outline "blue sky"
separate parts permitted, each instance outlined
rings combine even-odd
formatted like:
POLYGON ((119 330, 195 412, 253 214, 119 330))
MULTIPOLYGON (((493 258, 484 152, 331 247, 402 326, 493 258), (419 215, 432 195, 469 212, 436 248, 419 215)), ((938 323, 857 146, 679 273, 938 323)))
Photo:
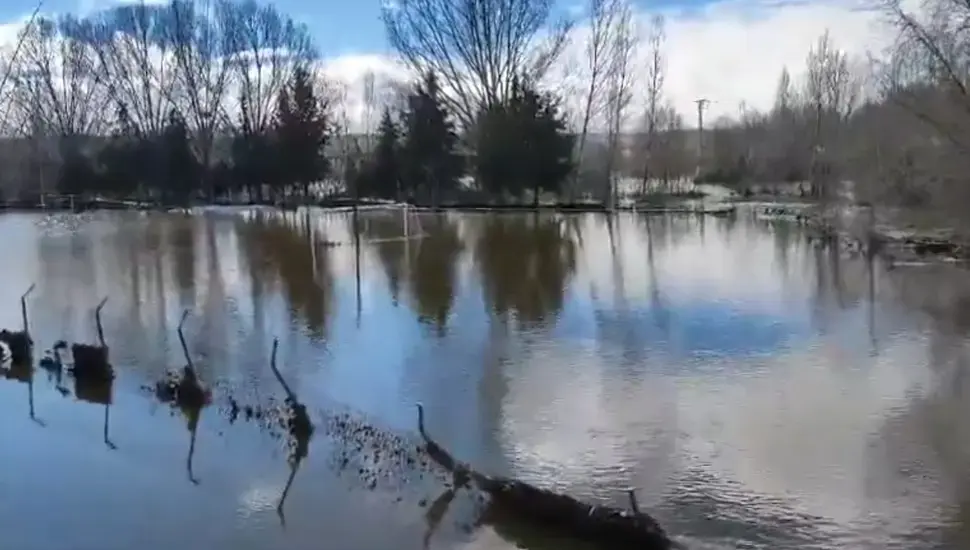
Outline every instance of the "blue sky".
MULTIPOLYGON (((380 0, 363 0, 344 2, 335 1, 279 0, 273 3, 283 12, 309 24, 322 51, 331 56, 365 52, 370 53, 386 51, 386 43, 379 17, 380 0)), ((85 12, 113 5, 113 0, 45 0, 44 12, 85 12)), ((0 21, 10 21, 31 12, 36 5, 35 0, 7 0, 0 8, 0 21)), ((717 0, 695 0, 651 2, 644 0, 634 0, 633 4, 644 9, 648 6, 663 7, 674 5, 682 6, 702 6, 717 0)), ((573 0, 561 3, 564 11, 573 7, 580 0, 573 0)))
MULTIPOLYGON (((666 45, 667 73, 665 81, 667 99, 691 122, 694 118, 694 100, 699 97, 711 99, 708 116, 713 120, 720 116, 738 116, 742 102, 749 108, 767 109, 771 106, 779 73, 785 65, 798 77, 809 49, 820 34, 829 29, 836 45, 862 60, 870 52, 876 52, 888 42, 890 35, 876 24, 880 16, 859 10, 863 0, 667 0, 633 0, 644 33, 652 13, 663 12, 667 20, 666 45)), ((333 77, 347 84, 351 117, 361 102, 363 76, 367 72, 394 74, 393 52, 387 47, 379 15, 380 0, 336 1, 280 0, 275 3, 280 10, 308 25, 325 60, 325 68, 333 77)), ((108 7, 120 0, 46 0, 44 12, 87 12, 108 7)), ((583 26, 579 25, 576 37, 564 57, 566 61, 552 77, 579 78, 565 67, 582 65, 583 47, 583 26)), ((0 5, 0 25, 20 20, 34 8, 34 0, 7 0, 0 5)), ((563 13, 581 11, 585 0, 563 0, 559 8, 563 13)), ((645 51, 633 65, 641 70, 647 66, 645 51)), ((16 36, 8 25, 0 40, 16 36)))

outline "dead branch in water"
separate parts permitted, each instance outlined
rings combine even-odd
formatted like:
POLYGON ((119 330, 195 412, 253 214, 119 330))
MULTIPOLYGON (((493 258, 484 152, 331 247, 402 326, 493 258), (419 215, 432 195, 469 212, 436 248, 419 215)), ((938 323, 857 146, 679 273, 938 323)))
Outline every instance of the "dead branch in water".
POLYGON ((306 444, 313 432, 314 427, 304 406, 299 400, 295 393, 286 382, 282 375, 277 367, 276 360, 279 342, 278 338, 274 338, 273 346, 270 365, 275 376, 283 388, 287 395, 286 403, 288 407, 290 415, 287 421, 287 426, 293 443, 298 447, 306 444))
POLYGON ((276 359, 277 355, 279 342, 278 338, 274 338, 273 346, 271 356, 271 361, 270 365, 272 371, 286 393, 289 399, 295 403, 299 402, 295 394, 288 385, 277 367, 277 363, 276 359))
POLYGON ((98 337, 100 346, 103 348, 107 348, 104 337, 104 333, 102 324, 101 319, 101 311, 108 300, 107 295, 98 305, 95 310, 95 317, 98 337))
POLYGON ((6 344, 7 351, 9 351, 9 358, 13 364, 31 364, 32 360, 33 342, 29 334, 29 327, 26 304, 26 299, 36 286, 32 283, 27 291, 21 296, 21 303, 23 331, 14 331, 6 329, 0 330, 0 342, 6 344))
POLYGON ((428 455, 446 469, 474 480, 477 486, 491 497, 489 508, 501 513, 512 514, 528 521, 558 530, 580 539, 606 544, 613 548, 637 548, 641 550, 666 550, 676 547, 655 519, 640 511, 633 490, 629 491, 632 511, 586 504, 572 497, 555 493, 512 478, 494 477, 478 472, 466 464, 458 461, 447 451, 430 437, 425 430, 423 406, 417 404, 419 431, 426 444, 428 455))
POLYGON ((188 368, 194 370, 194 366, 190 356, 186 341, 183 332, 183 327, 186 320, 190 313, 188 309, 184 310, 177 328, 177 332, 183 352, 186 362, 188 368))
POLYGON ((35 284, 31 284, 27 291, 20 297, 22 317, 23 330, 28 339, 30 338, 28 317, 26 301, 28 295, 32 293, 35 288, 35 284))
POLYGON ((108 349, 105 343, 104 334, 101 318, 101 312, 109 297, 105 297, 95 309, 95 318, 99 344, 94 345, 81 343, 73 343, 71 347, 74 362, 72 373, 76 380, 89 379, 93 382, 113 379, 114 373, 108 359, 108 349))

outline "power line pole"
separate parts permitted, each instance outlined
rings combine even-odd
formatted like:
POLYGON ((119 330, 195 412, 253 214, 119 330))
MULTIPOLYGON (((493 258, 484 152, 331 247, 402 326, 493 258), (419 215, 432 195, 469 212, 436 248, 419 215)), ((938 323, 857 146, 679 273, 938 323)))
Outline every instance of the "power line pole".
POLYGON ((697 105, 698 129, 697 162, 695 177, 700 175, 703 160, 704 150, 704 135, 703 116, 704 110, 710 102, 710 100, 705 98, 701 98, 694 100, 697 105))

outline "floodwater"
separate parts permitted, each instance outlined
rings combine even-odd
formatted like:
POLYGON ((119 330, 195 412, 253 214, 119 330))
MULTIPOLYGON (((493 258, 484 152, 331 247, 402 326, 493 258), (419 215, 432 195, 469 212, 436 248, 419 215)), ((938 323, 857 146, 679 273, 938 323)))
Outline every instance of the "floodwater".
POLYGON ((890 266, 823 247, 797 226, 759 220, 743 209, 730 218, 583 215, 536 217, 530 214, 409 214, 387 209, 360 214, 359 248, 349 213, 225 209, 194 213, 0 214, 6 268, 0 274, 0 327, 20 328, 19 296, 29 286, 30 329, 40 351, 58 341, 95 342, 94 306, 105 296, 104 331, 117 375, 110 396, 75 391, 69 376, 59 381, 37 368, 33 378, 0 379, 0 526, 5 548, 23 550, 420 549, 572 548, 570 543, 515 522, 476 522, 479 501, 466 490, 441 501, 445 476, 416 458, 416 402, 425 404, 428 430, 455 454, 487 472, 509 474, 596 502, 624 506, 626 488, 635 487, 641 504, 689 548, 958 549, 970 546, 970 401, 966 399, 970 286, 963 271, 951 266, 890 266), (285 396, 267 365, 274 338, 279 338, 279 368, 318 424, 304 460, 288 461, 286 439, 244 410, 285 396), (192 420, 156 401, 144 388, 184 361, 175 328, 184 309, 187 345, 201 378, 214 388, 213 403, 192 420))

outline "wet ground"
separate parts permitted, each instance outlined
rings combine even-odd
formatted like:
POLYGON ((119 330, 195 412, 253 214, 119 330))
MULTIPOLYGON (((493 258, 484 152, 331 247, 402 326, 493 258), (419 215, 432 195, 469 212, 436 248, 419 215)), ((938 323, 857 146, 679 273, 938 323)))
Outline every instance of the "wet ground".
POLYGON ((448 479, 419 453, 414 403, 424 403, 428 431, 457 455, 487 472, 511 475, 596 502, 624 506, 626 488, 636 487, 641 505, 691 548, 958 549, 970 544, 970 406, 966 400, 970 287, 965 272, 953 266, 917 265, 894 267, 827 249, 794 224, 759 220, 742 208, 733 218, 619 215, 611 225, 603 215, 410 214, 384 209, 361 214, 359 248, 349 213, 216 209, 192 215, 151 213, 3 214, 0 218, 7 267, 0 272, 0 328, 20 328, 19 296, 29 287, 30 329, 41 351, 59 340, 96 343, 94 308, 105 296, 104 333, 117 376, 111 387, 80 388, 39 368, 0 379, 0 525, 5 547, 23 550, 205 549, 570 548, 568 542, 508 520, 477 522, 480 501, 466 491, 441 501, 448 479), (185 363, 175 328, 186 309, 185 339, 199 377, 212 387, 212 403, 195 416, 161 403, 145 388, 185 363), (294 456, 271 415, 286 394, 268 367, 273 338, 279 338, 279 369, 318 426, 305 451, 294 456))

